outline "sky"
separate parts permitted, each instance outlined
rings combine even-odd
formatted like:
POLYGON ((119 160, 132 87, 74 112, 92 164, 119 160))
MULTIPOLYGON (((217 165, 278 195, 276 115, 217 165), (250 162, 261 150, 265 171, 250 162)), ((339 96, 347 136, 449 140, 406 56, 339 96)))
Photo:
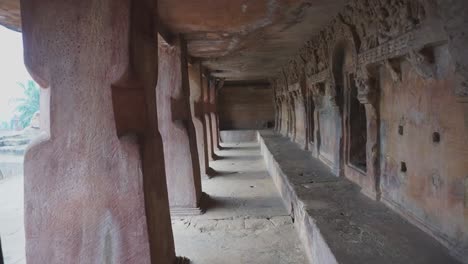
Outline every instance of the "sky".
POLYGON ((15 106, 13 102, 10 101, 15 98, 21 98, 23 95, 22 89, 17 83, 19 82, 26 83, 27 80, 32 80, 24 65, 22 35, 19 33, 8 29, 0 25, 0 122, 5 121, 9 121, 13 115, 15 106))

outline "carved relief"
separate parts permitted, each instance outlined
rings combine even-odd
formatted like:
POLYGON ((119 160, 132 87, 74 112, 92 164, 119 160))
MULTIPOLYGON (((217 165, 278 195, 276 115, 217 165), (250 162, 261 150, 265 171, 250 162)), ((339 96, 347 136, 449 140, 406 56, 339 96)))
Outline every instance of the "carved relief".
POLYGON ((299 78, 301 74, 301 72, 303 68, 299 67, 301 59, 295 58, 291 60, 290 59, 288 67, 285 70, 287 81, 288 84, 294 84, 299 82, 299 78))
POLYGON ((377 93, 376 88, 375 81, 370 75, 368 69, 364 66, 362 66, 358 69, 355 80, 358 91, 357 99, 363 104, 376 104, 377 98, 377 93))
POLYGON ((426 79, 433 78, 435 77, 436 73, 436 67, 434 63, 434 60, 433 55, 428 53, 429 52, 424 53, 423 51, 419 51, 411 50, 406 57, 406 58, 413 67, 417 72, 419 75, 426 79))
POLYGON ((364 0, 360 1, 352 1, 345 11, 340 15, 343 22, 349 25, 353 25, 353 30, 360 40, 360 44, 359 51, 362 52, 374 48, 407 32, 417 27, 426 17, 426 12, 424 7, 420 1, 414 0, 379 0, 375 1, 364 0))

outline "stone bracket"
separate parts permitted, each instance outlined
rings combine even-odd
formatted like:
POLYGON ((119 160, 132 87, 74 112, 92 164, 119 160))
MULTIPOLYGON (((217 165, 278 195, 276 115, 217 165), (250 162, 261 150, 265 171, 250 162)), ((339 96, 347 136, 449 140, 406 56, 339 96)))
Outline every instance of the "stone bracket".
POLYGON ((142 84, 137 81, 134 81, 129 78, 125 79, 125 80, 112 85, 112 99, 117 135, 120 137, 130 133, 143 134, 145 130, 147 118, 146 107, 146 101, 142 84))
POLYGON ((195 117, 200 118, 198 119, 203 119, 204 117, 205 111, 204 102, 194 102, 194 113, 195 117))
POLYGON ((182 99, 179 99, 171 98, 171 106, 172 120, 175 121, 185 121, 190 120, 191 116, 189 109, 188 109, 186 100, 182 99))

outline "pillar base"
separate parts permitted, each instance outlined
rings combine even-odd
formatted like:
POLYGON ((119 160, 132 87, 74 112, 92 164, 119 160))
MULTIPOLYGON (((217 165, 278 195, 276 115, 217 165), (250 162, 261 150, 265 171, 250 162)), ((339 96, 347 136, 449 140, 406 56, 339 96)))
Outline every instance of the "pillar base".
POLYGON ((170 208, 170 211, 171 217, 193 216, 200 215, 204 213, 204 210, 200 207, 188 208, 178 207, 176 208, 170 208))
POLYGON ((176 260, 175 264, 190 264, 191 261, 189 261, 191 260, 185 257, 177 257, 176 260))
POLYGON ((214 177, 218 174, 218 172, 210 167, 209 167, 206 172, 205 175, 208 179, 210 179, 214 177))
POLYGON ((204 192, 203 191, 200 199, 199 206, 200 207, 171 207, 170 210, 171 217, 195 216, 203 214, 206 211, 207 205, 209 202, 209 195, 204 192))

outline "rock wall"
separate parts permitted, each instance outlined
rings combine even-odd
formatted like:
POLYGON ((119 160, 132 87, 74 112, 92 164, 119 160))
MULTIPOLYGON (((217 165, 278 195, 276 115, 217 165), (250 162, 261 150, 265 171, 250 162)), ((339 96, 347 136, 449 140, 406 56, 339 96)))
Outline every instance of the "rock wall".
POLYGON ((468 5, 461 0, 449 1, 417 1, 407 0, 379 1, 357 0, 349 3, 335 19, 315 37, 307 42, 271 82, 274 91, 276 130, 312 153, 330 167, 336 176, 346 177, 361 186, 364 194, 383 202, 432 235, 451 250, 459 258, 468 257, 468 191, 467 187, 468 156, 467 95, 466 52, 464 48, 468 43, 465 32, 468 25, 466 17, 461 10, 468 10, 468 5))
POLYGON ((252 130, 269 128, 267 126, 272 126, 274 122, 274 107, 272 99, 272 90, 266 85, 225 85, 218 93, 218 108, 220 127, 221 130, 252 130))

